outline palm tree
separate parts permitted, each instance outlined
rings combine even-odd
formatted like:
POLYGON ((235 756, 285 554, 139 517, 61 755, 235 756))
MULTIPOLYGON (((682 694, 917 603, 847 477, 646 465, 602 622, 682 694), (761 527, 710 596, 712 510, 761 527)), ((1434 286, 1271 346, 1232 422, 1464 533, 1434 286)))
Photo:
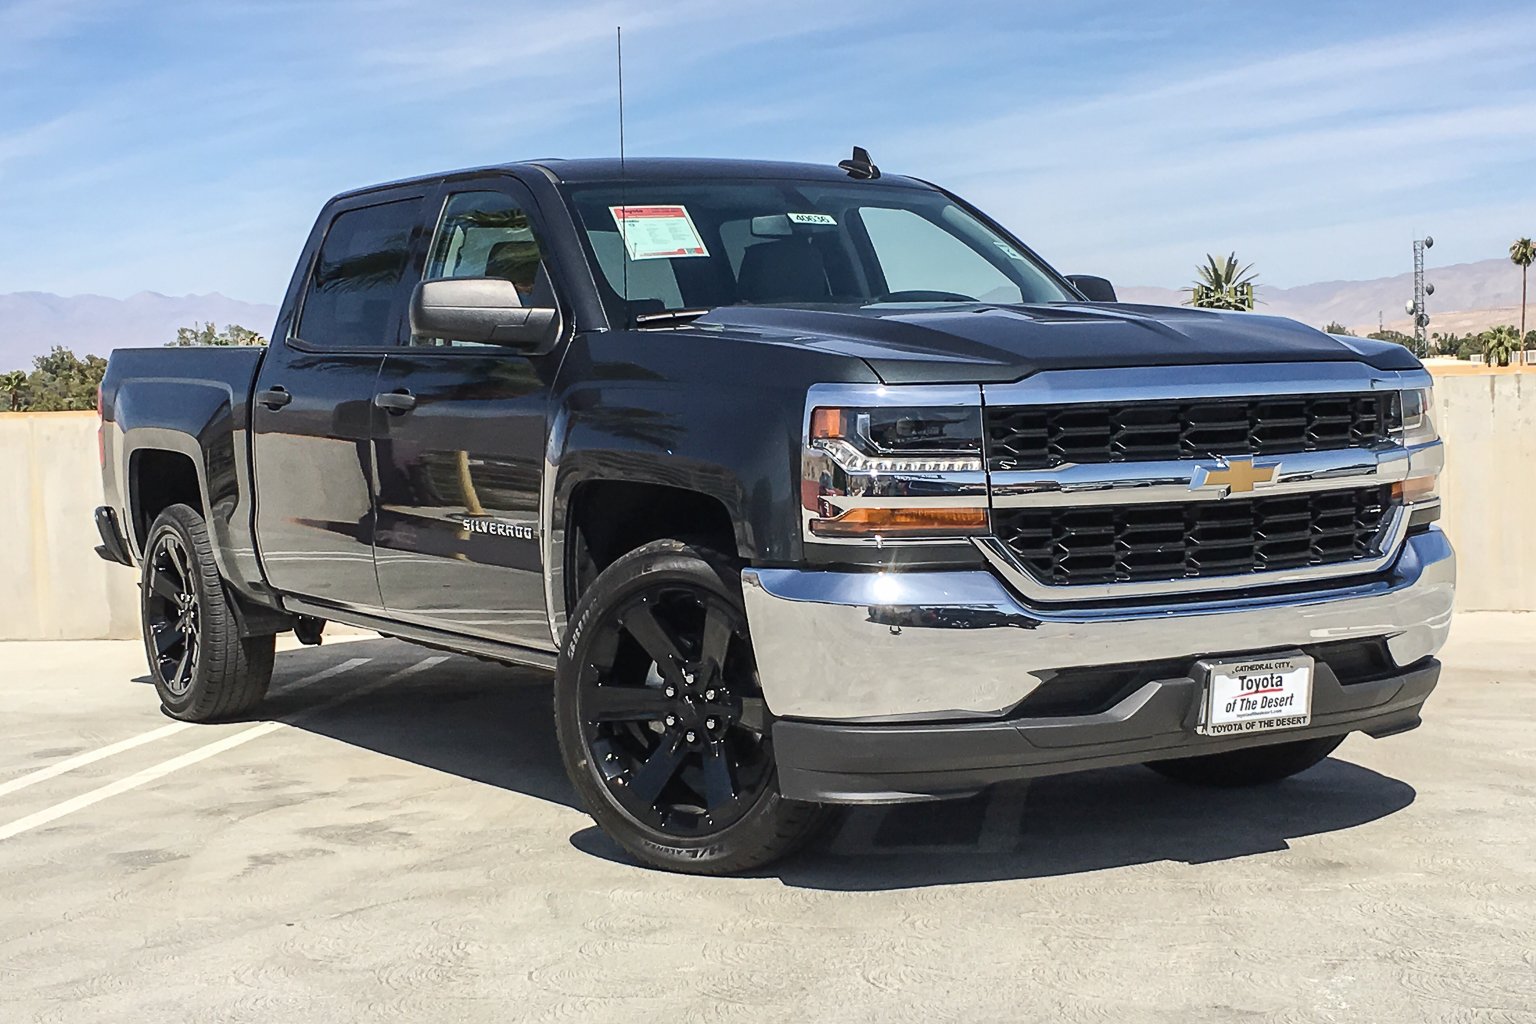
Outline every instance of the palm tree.
MULTIPOLYGON (((1511 261, 1522 269, 1522 294, 1520 332, 1520 339, 1526 336, 1526 300, 1528 271, 1533 262, 1536 262, 1536 245, 1530 237, 1516 239, 1510 246, 1509 253, 1511 261)), ((1522 344, 1521 357, 1522 363, 1526 362, 1522 344)))
POLYGON ((1490 364, 1496 363, 1500 366, 1508 366, 1512 356, 1521 350, 1521 337, 1516 331, 1513 325, 1500 325, 1490 329, 1483 335, 1485 361, 1490 364))
POLYGON ((1253 310, 1255 303, 1252 264, 1240 268, 1234 251, 1220 265, 1214 256, 1207 254, 1207 264, 1197 266, 1198 280, 1193 286, 1184 290, 1191 293, 1191 298, 1185 303, 1199 308, 1246 311, 1253 310))
POLYGON ((0 374, 0 392, 8 396, 10 411, 19 411, 21 407, 22 393, 26 387, 28 378, 25 372, 18 370, 0 374))

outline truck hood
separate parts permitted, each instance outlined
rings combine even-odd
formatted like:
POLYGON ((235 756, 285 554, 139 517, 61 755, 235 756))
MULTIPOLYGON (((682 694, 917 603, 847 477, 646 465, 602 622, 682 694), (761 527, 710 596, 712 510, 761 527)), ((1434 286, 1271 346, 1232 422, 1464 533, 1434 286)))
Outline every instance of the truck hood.
POLYGON ((862 358, 886 384, 965 382, 994 383, 1014 381, 1043 370, 1241 363, 1356 361, 1384 370, 1412 370, 1420 365, 1404 347, 1390 343, 1332 336, 1289 319, 1255 314, 1127 304, 883 307, 836 310, 738 306, 718 308, 694 324, 862 358))

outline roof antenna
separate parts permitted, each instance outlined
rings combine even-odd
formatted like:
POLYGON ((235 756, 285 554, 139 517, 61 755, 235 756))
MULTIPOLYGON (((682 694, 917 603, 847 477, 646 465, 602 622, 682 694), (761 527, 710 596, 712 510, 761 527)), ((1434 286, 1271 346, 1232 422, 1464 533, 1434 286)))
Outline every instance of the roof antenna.
POLYGON ((627 206, 627 178, 625 166, 625 143, 622 50, 622 26, 616 26, 616 44, 618 95, 618 111, 621 215, 619 221, 621 240, 621 260, 623 287, 623 328, 628 329, 631 320, 628 281, 629 250, 627 244, 627 226, 629 217, 627 206))
POLYGON ((837 166, 847 172, 850 177, 861 180, 869 180, 878 179, 881 175, 879 168, 873 164, 867 150, 859 146, 853 146, 851 159, 840 161, 837 166))

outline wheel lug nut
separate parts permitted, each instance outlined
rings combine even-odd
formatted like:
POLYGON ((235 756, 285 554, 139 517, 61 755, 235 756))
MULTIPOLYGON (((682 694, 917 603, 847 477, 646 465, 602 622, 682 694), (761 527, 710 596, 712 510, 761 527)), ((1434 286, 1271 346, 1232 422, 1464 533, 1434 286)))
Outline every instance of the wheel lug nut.
POLYGON ((690 743, 695 741, 697 737, 696 733, 692 730, 688 730, 684 738, 690 743))
POLYGON ((676 688, 668 684, 664 691, 666 697, 673 698, 676 696, 676 688))
POLYGON ((716 728, 718 723, 716 718, 708 718, 705 724, 707 729, 711 729, 712 730, 716 728))
POLYGON ((714 689, 710 689, 705 692, 704 696, 706 700, 714 700, 716 696, 716 692, 714 689))
POLYGON ((676 725, 677 721, 676 717, 670 714, 665 717, 665 724, 670 727, 676 725))

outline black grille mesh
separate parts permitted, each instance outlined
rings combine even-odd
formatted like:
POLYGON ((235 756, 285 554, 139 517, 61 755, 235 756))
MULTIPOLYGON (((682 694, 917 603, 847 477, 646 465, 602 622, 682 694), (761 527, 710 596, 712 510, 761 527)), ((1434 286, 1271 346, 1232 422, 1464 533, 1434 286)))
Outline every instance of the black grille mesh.
POLYGON ((1129 461, 1178 460, 1222 456, 1288 453, 1366 447, 1388 440, 1397 414, 1390 392, 1133 403, 1114 405, 1004 406, 986 408, 988 455, 993 470, 1048 468, 1067 463, 1090 464, 1129 461))
POLYGON ((1390 502, 1390 487, 1378 486, 1239 500, 1230 499, 1197 503, 995 509, 993 515, 995 533, 1039 581, 1056 586, 1191 579, 1345 563, 1370 556, 1390 502))

